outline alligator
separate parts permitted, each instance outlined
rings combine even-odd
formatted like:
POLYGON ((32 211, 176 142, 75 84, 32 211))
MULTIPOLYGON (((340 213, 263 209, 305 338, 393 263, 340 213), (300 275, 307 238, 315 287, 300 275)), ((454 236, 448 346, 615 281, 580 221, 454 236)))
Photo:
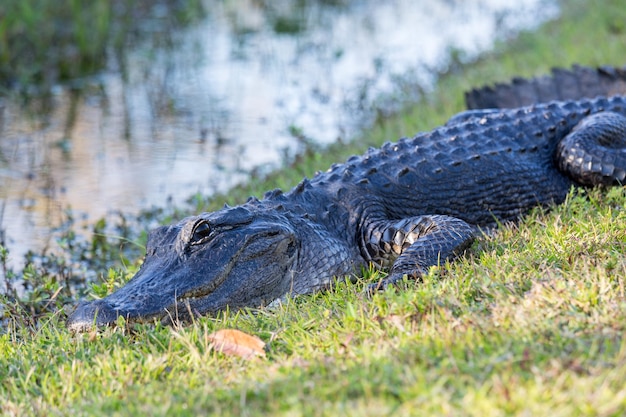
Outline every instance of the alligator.
POLYGON ((625 70, 608 68, 595 70, 577 66, 571 70, 560 70, 550 76, 470 91, 467 96, 469 110, 452 117, 446 125, 366 152, 300 183, 288 192, 268 191, 262 199, 251 198, 244 204, 188 217, 175 224, 158 228, 149 232, 144 262, 134 277, 122 288, 102 299, 80 303, 68 319, 67 326, 73 331, 84 331, 100 325, 114 324, 121 315, 129 322, 139 321, 188 322, 201 315, 211 315, 226 309, 259 308, 289 295, 306 294, 325 289, 339 279, 352 279, 362 268, 372 266, 389 271, 385 278, 369 287, 371 291, 396 285, 402 279, 418 279, 431 268, 461 255, 481 232, 504 222, 515 221, 534 207, 561 203, 573 186, 620 186, 626 182, 626 105, 625 70), (524 99, 551 101, 508 109, 506 101, 516 103, 524 99), (575 80, 577 88, 572 100, 558 100, 573 90, 570 81, 575 80), (601 96, 593 98, 575 97, 586 93, 601 96))

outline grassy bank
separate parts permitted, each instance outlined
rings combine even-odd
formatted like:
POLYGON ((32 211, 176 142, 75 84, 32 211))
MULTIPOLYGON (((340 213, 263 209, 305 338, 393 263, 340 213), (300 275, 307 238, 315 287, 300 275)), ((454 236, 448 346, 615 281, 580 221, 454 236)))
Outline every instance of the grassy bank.
MULTIPOLYGON (((549 212, 534 211, 521 225, 505 227, 494 236, 481 238, 465 258, 434 271, 419 284, 407 283, 405 291, 388 291, 368 299, 362 295, 365 284, 379 275, 368 271, 363 280, 353 284, 339 284, 330 292, 294 299, 274 311, 225 314, 217 318, 203 318, 185 329, 143 325, 75 336, 65 330, 63 311, 43 316, 34 326, 24 317, 14 317, 0 340, 0 412, 7 415, 308 415, 564 415, 622 415, 626 410, 626 299, 626 190, 574 192, 565 204, 549 212), (219 328, 237 328, 267 341, 267 358, 250 362, 211 351, 207 335, 219 328)), ((620 0, 576 1, 563 2, 564 17, 500 45, 479 62, 445 73, 431 97, 396 117, 383 120, 355 144, 335 146, 325 153, 313 152, 301 158, 294 167, 235 190, 227 196, 209 201, 198 200, 198 209, 210 209, 225 202, 236 203, 275 187, 288 188, 311 173, 366 147, 437 126, 463 107, 462 93, 470 87, 523 75, 545 74, 551 66, 626 64, 622 61, 626 37, 626 12, 620 0)), ((110 272, 111 283, 96 290, 102 294, 134 271, 135 266, 110 272)))

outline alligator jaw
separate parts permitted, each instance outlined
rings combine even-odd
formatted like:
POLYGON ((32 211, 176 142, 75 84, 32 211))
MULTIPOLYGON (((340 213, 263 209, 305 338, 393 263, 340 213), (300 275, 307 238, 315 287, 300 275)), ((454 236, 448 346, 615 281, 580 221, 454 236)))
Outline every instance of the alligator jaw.
POLYGON ((178 321, 183 321, 189 318, 194 310, 193 305, 200 300, 210 296, 213 291, 200 289, 176 298, 176 300, 173 304, 163 308, 158 312, 136 311, 138 310, 126 311, 123 309, 116 308, 109 302, 107 298, 96 300, 89 302, 81 302, 68 318, 67 323, 67 327, 74 332, 85 332, 96 328, 114 325, 119 317, 123 317, 128 322, 146 322, 152 320, 163 320, 168 323, 172 323, 178 321))
POLYGON ((105 299, 97 300, 89 302, 81 302, 68 318, 66 326, 69 330, 76 333, 85 332, 95 329, 114 325, 119 317, 123 317, 127 323, 138 323, 154 321, 161 321, 167 324, 172 324, 178 322, 184 322, 192 315, 194 298, 183 299, 157 313, 148 314, 144 312, 140 313, 136 312, 125 312, 117 310, 107 303, 105 299))
POLYGON ((193 314, 195 303, 205 297, 211 295, 209 293, 186 297, 182 297, 176 301, 173 305, 163 309, 161 313, 156 313, 148 315, 144 313, 140 314, 134 314, 117 310, 107 303, 105 299, 88 302, 81 302, 68 318, 67 322, 67 326, 70 331, 78 333, 85 332, 98 328, 114 325, 119 317, 124 317, 126 321, 135 323, 151 321, 150 319, 158 321, 161 320, 167 324, 171 324, 188 320, 193 314))
POLYGON ((173 323, 186 320, 191 314, 193 310, 191 306, 195 298, 185 299, 179 301, 172 306, 163 309, 161 313, 148 315, 144 313, 140 314, 125 313, 112 307, 104 300, 98 300, 80 303, 67 319, 67 326, 70 331, 78 333, 85 332, 98 328, 114 325, 119 317, 124 317, 127 322, 137 323, 150 321, 150 319, 158 321, 162 320, 166 323, 173 323))
MULTIPOLYGON (((212 314, 227 308, 237 309, 245 307, 262 306, 290 291, 292 284, 292 271, 296 268, 299 244, 288 221, 280 216, 256 217, 254 221, 236 217, 240 211, 213 212, 213 227, 220 231, 209 239, 194 231, 199 223, 198 217, 185 219, 178 226, 158 229, 149 236, 145 260, 140 269, 126 285, 103 299, 80 304, 67 320, 67 326, 71 331, 80 332, 103 326, 114 325, 119 316, 129 322, 163 321, 168 324, 190 321, 194 316, 212 314), (234 226, 220 226, 220 217, 234 217, 234 226)), ((202 233, 208 232, 203 226, 202 233)))

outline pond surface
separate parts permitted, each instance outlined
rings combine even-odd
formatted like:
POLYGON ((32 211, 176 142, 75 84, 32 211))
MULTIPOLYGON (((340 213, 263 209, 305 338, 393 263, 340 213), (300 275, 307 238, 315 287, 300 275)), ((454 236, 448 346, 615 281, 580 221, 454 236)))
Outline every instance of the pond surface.
POLYGON ((93 221, 114 210, 133 213, 149 207, 181 202, 195 193, 210 194, 227 189, 257 173, 268 172, 302 149, 305 143, 327 144, 340 138, 348 140, 371 121, 377 107, 388 111, 417 96, 433 82, 435 72, 445 69, 452 54, 468 60, 491 47, 498 36, 510 36, 520 29, 533 28, 558 14, 555 4, 541 0, 457 0, 370 0, 335 2, 300 2, 300 8, 290 8, 291 1, 271 2, 261 9, 260 2, 251 1, 209 1, 208 16, 195 26, 171 35, 171 48, 156 49, 139 45, 112 71, 76 84, 81 88, 58 87, 48 105, 24 104, 9 100, 0 101, 0 163, 1 227, 14 263, 27 249, 38 250, 54 244, 53 228, 61 223, 68 208, 78 217, 93 221))

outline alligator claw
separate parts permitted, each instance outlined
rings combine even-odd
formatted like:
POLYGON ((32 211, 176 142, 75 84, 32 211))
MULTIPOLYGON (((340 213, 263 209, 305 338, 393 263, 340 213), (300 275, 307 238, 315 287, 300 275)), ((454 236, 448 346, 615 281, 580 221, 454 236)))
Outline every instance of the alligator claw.
POLYGON ((405 274, 392 274, 386 278, 382 279, 375 283, 369 284, 366 289, 366 294, 371 297, 375 294, 380 292, 384 292, 388 288, 392 287, 395 289, 397 289, 400 282, 402 282, 407 275, 405 274))

